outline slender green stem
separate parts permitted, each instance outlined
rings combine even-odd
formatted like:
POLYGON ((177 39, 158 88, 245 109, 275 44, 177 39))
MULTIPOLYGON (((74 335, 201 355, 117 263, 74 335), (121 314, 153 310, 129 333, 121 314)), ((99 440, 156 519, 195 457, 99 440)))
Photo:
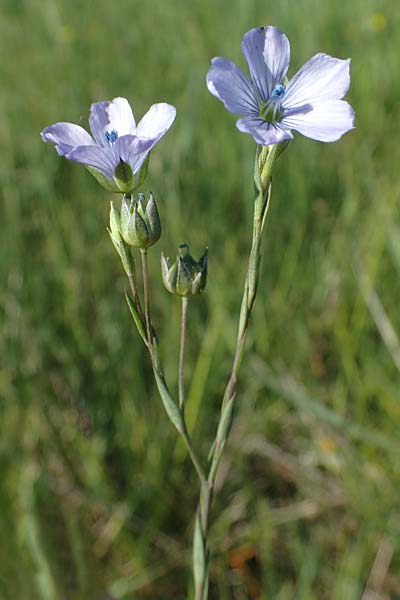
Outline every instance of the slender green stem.
POLYGON ((134 302, 135 302, 136 306, 137 306, 139 299, 139 297, 137 291, 136 282, 133 273, 129 273, 128 276, 128 278, 132 294, 134 302))
POLYGON ((196 578, 196 559, 199 563, 199 550, 194 558, 195 588, 195 600, 208 600, 208 567, 209 559, 208 538, 209 518, 214 495, 215 483, 224 450, 229 434, 233 418, 233 410, 237 387, 240 366, 244 353, 249 321, 256 297, 260 273, 262 233, 269 204, 272 174, 272 167, 282 150, 277 144, 271 147, 264 147, 256 153, 254 178, 255 188, 255 195, 252 243, 250 252, 241 305, 235 353, 231 371, 225 390, 222 402, 221 413, 216 436, 213 446, 212 458, 207 481, 208 485, 206 491, 202 488, 197 516, 199 520, 195 534, 195 541, 199 531, 201 535, 203 562, 203 569, 197 570, 199 574, 196 578))
POLYGON ((134 303, 140 316, 143 321, 143 313, 142 309, 139 295, 137 290, 137 286, 136 279, 134 273, 129 273, 127 274, 134 303))
POLYGON ((200 481, 202 487, 208 487, 207 477, 195 450, 190 437, 185 427, 181 435, 187 449, 200 481))
POLYGON ((149 282, 148 269, 147 254, 147 250, 141 250, 142 271, 143 279, 144 305, 147 339, 148 346, 151 357, 153 360, 153 341, 151 320, 150 307, 149 282))
POLYGON ((181 325, 180 348, 178 374, 179 406, 183 413, 184 407, 185 396, 184 387, 184 360, 185 346, 187 327, 188 299, 188 298, 182 296, 181 317, 181 325))

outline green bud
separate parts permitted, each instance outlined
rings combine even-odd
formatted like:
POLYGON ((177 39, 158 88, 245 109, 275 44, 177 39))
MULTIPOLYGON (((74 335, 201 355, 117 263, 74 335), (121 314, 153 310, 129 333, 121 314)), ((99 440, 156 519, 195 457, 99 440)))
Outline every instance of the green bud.
POLYGON ((179 246, 179 255, 174 263, 171 267, 168 259, 162 252, 161 259, 161 263, 163 283, 168 291, 179 296, 184 297, 201 294, 205 289, 207 274, 207 259, 208 249, 197 262, 190 254, 188 244, 184 243, 179 246))
POLYGON ((109 234, 112 242, 121 259, 124 269, 128 276, 132 275, 133 271, 133 264, 131 255, 129 249, 125 244, 121 236, 121 220, 120 215, 113 202, 110 202, 110 223, 109 234))
POLYGON ((154 196, 151 192, 149 198, 145 206, 145 198, 143 194, 139 194, 137 200, 132 198, 128 195, 124 195, 121 208, 120 229, 121 234, 126 243, 136 248, 144 250, 156 243, 159 239, 161 235, 161 224, 154 196))
POLYGON ((120 215, 113 202, 111 200, 110 205, 110 230, 113 236, 114 236, 117 240, 120 235, 120 215))

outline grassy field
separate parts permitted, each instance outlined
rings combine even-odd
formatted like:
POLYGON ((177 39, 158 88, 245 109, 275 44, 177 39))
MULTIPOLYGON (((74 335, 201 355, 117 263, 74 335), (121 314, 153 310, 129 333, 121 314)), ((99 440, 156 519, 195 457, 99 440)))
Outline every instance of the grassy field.
POLYGON ((154 387, 148 361, 124 303, 124 277, 106 230, 110 197, 84 169, 59 158, 38 136, 43 127, 58 120, 86 123, 90 102, 121 95, 130 99, 138 117, 154 102, 167 101, 177 106, 178 116, 173 128, 153 153, 146 189, 152 189, 158 200, 165 233, 151 254, 154 314, 161 334, 165 367, 172 386, 176 385, 179 303, 161 287, 158 252, 173 254, 179 242, 189 241, 196 256, 208 245, 210 260, 207 294, 191 303, 188 355, 188 416, 196 443, 206 452, 214 432, 221 396, 230 366, 252 217, 253 140, 235 130, 234 119, 207 90, 204 81, 211 57, 222 54, 244 66, 239 43, 244 32, 256 25, 275 24, 286 32, 292 44, 291 74, 318 50, 353 60, 350 99, 357 113, 357 129, 335 144, 322 144, 297 136, 278 165, 265 238, 262 279, 243 366, 237 417, 219 482, 225 485, 215 505, 211 537, 214 553, 211 577, 211 600, 385 600, 400 598, 400 343, 396 332, 400 332, 399 83, 400 4, 395 0, 281 0, 277 3, 257 0, 118 0, 1 0, 0 12, 1 251, 0 256, 0 393, 1 399, 0 600, 129 600, 187 599, 193 514, 198 486, 185 453, 166 417, 154 387))

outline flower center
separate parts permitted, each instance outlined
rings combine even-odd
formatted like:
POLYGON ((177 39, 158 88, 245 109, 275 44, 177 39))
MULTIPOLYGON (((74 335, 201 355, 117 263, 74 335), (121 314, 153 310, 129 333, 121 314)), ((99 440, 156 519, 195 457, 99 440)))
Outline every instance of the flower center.
POLYGON ((282 118, 281 103, 286 90, 285 86, 281 84, 277 84, 274 88, 271 94, 270 98, 267 102, 260 105, 260 117, 269 123, 279 122, 282 118))
POLYGON ((274 88, 272 92, 271 97, 272 99, 279 98, 280 98, 285 94, 286 88, 283 84, 277 84, 274 88))
POLYGON ((118 137, 118 135, 117 131, 113 129, 112 131, 106 131, 105 134, 105 138, 107 142, 111 145, 115 143, 118 137))

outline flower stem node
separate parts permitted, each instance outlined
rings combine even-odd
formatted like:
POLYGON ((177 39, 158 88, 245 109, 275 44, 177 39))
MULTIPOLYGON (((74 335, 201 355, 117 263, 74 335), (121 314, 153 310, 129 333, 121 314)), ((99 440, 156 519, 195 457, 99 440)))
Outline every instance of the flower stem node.
POLYGON ((201 294, 204 290, 206 285, 207 271, 207 262, 208 248, 197 262, 190 254, 188 244, 184 243, 179 246, 179 253, 176 260, 171 267, 169 259, 162 253, 161 258, 161 265, 163 282, 167 290, 171 293, 182 297, 186 297, 201 294))
POLYGON ((160 239, 161 233, 161 224, 154 196, 151 192, 146 203, 144 194, 139 193, 136 199, 126 194, 124 195, 121 208, 120 221, 120 232, 125 242, 130 245, 141 250, 145 250, 156 243, 160 239))

